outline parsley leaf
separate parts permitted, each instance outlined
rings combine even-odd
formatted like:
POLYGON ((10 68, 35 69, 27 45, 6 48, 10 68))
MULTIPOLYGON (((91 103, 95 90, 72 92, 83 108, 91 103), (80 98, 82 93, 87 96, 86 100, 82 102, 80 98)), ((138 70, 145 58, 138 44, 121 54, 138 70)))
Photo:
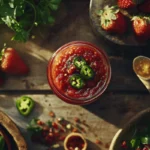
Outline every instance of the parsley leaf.
POLYGON ((61 0, 4 0, 0 0, 0 24, 5 24, 11 29, 15 32, 15 34, 12 38, 12 40, 14 40, 22 42, 26 42, 29 38, 31 32, 34 26, 45 24, 53 25, 55 22, 55 14, 59 7, 61 2, 61 0))

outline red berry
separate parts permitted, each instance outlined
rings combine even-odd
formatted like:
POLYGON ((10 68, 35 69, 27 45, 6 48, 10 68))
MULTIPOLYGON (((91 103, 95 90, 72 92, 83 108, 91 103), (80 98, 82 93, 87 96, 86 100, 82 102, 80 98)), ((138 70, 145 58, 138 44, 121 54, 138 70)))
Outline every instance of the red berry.
POLYGON ((101 27, 106 31, 112 33, 116 33, 121 34, 125 33, 127 29, 127 25, 125 16, 115 7, 113 6, 111 7, 105 6, 103 10, 101 11, 99 15, 100 15, 101 27))
POLYGON ((136 36, 139 40, 144 41, 148 40, 150 37, 150 18, 149 17, 145 17, 141 16, 142 17, 135 16, 134 18, 133 16, 132 22, 133 20, 132 25, 133 23, 133 29, 136 36))
POLYGON ((118 0, 118 5, 119 7, 124 9, 131 8, 135 7, 135 2, 134 4, 133 0, 118 0))
POLYGON ((55 117, 55 113, 52 111, 50 111, 49 114, 50 117, 55 117))
POLYGON ((17 75, 25 75, 29 72, 29 68, 28 67, 19 55, 15 49, 11 48, 8 48, 4 49, 1 53, 1 67, 2 71, 8 73, 8 74, 17 75))
POLYGON ((58 129, 58 124, 54 122, 52 124, 53 128, 58 129))

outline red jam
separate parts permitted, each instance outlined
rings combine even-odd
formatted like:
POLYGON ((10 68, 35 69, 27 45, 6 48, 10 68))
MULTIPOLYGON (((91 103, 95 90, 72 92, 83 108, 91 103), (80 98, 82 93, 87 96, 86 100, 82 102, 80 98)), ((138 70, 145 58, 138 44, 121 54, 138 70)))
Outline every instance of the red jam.
POLYGON ((69 138, 66 145, 68 149, 69 150, 77 150, 75 149, 79 150, 82 150, 84 147, 85 142, 84 141, 81 137, 77 136, 73 136, 69 138))
POLYGON ((92 98, 98 94, 99 94, 104 91, 110 79, 110 67, 109 63, 105 54, 97 49, 97 48, 90 44, 85 42, 73 42, 60 48, 56 53, 52 59, 48 67, 48 78, 51 86, 54 91, 57 95, 58 93, 61 98, 63 97, 67 97, 67 99, 73 99, 79 101, 83 100, 84 101, 88 99, 92 98), (80 89, 76 89, 72 87, 69 81, 69 77, 74 74, 79 74, 79 70, 77 69, 73 63, 74 58, 78 56, 80 56, 84 58, 88 65, 89 66, 93 69, 94 73, 94 77, 92 79, 88 80, 85 81, 85 85, 84 87, 80 89), (60 94, 64 95, 61 97, 60 94))

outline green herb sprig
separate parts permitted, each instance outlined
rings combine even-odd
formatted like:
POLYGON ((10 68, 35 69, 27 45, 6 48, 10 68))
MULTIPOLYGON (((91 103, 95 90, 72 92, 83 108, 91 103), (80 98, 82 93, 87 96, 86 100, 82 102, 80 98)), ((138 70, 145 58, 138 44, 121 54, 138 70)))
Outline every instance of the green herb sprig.
POLYGON ((56 12, 60 6, 61 0, 4 0, 0 0, 0 24, 5 24, 11 29, 15 32, 15 34, 12 38, 12 40, 18 41, 21 42, 25 42, 27 41, 34 26, 37 26, 43 24, 48 24, 53 25, 55 21, 54 12, 56 12))

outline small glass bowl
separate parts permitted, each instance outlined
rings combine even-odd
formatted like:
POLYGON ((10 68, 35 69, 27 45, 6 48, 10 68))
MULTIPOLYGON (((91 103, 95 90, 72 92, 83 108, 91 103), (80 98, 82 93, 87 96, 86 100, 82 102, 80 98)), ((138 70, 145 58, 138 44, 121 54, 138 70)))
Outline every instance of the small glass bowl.
POLYGON ((99 48, 88 42, 82 41, 75 41, 68 43, 59 48, 53 55, 49 61, 47 69, 47 76, 49 84, 54 93, 62 100, 68 103, 72 104, 83 105, 91 103, 97 100, 102 94, 106 89, 110 81, 111 75, 111 68, 110 63, 108 57, 104 51, 99 48), (81 89, 74 89, 69 83, 69 77, 73 74, 79 73, 79 70, 75 68, 74 64, 73 63, 73 58, 77 56, 81 56, 86 60, 88 65, 94 70, 94 75, 93 79, 86 81, 86 86, 81 89))

